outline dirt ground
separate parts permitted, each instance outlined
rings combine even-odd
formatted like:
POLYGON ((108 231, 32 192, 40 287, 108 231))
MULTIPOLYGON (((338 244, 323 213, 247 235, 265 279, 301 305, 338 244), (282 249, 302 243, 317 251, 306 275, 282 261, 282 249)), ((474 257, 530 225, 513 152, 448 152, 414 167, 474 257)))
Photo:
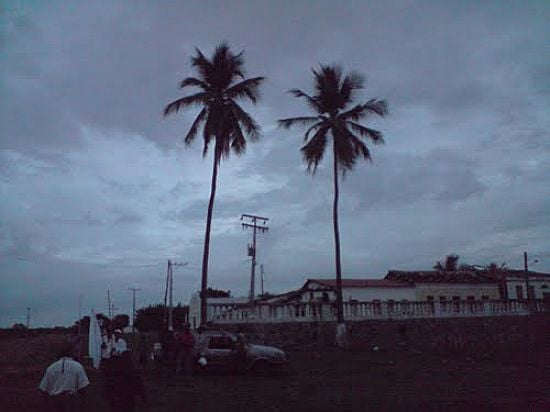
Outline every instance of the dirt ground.
MULTIPOLYGON (((379 352, 367 351, 339 352, 334 350, 299 352, 290 352, 290 363, 284 372, 271 376, 237 375, 218 373, 202 374, 194 377, 191 382, 176 378, 172 374, 147 370, 143 374, 150 405, 138 404, 138 411, 394 411, 477 411, 550 411, 550 367, 538 357, 523 357, 520 362, 512 355, 508 361, 483 360, 473 361, 466 358, 435 356, 403 350, 389 354, 381 348, 379 352)), ((41 411, 41 400, 37 387, 45 368, 54 360, 50 348, 56 340, 65 339, 63 335, 35 335, 28 337, 3 337, 0 341, 0 404, 3 411, 41 411)), ((90 384, 87 410, 109 411, 102 395, 100 378, 95 370, 87 368, 90 384)))

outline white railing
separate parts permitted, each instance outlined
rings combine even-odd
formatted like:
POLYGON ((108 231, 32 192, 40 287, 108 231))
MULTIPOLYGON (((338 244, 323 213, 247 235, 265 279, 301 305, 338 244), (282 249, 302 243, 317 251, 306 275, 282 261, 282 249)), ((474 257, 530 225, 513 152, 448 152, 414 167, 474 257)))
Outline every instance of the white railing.
MULTIPOLYGON (((527 301, 511 300, 494 300, 490 301, 459 301, 437 302, 418 301, 400 302, 385 301, 381 302, 344 302, 344 317, 346 321, 355 321, 373 319, 406 319, 429 318, 472 317, 527 315, 534 311, 539 312, 544 312, 544 304, 542 300, 532 301, 530 310, 527 301)), ((209 320, 218 323, 267 323, 290 322, 330 322, 336 320, 336 312, 334 303, 322 302, 309 302, 307 303, 270 304, 209 304, 208 313, 209 320)))

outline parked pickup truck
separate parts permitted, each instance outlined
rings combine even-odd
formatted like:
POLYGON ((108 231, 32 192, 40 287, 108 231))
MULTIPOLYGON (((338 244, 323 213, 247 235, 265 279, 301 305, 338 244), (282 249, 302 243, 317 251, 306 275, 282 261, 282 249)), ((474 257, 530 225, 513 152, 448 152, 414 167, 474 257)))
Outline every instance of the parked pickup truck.
POLYGON ((282 350, 275 347, 246 343, 241 335, 237 335, 223 331, 204 331, 197 336, 198 361, 197 368, 219 368, 230 369, 238 371, 253 371, 259 373, 266 373, 274 369, 279 368, 288 362, 286 353, 282 350))

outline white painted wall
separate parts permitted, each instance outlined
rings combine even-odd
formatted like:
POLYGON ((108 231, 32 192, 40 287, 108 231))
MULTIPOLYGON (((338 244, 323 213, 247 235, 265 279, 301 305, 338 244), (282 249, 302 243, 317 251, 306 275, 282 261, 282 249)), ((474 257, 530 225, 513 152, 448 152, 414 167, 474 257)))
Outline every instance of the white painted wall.
POLYGON ((445 297, 447 301, 451 301, 453 296, 457 296, 462 300, 466 300, 470 296, 474 296, 475 300, 481 300, 483 296, 487 296, 491 300, 499 299, 498 284, 473 284, 445 283, 420 283, 416 285, 416 296, 415 300, 421 301, 425 301, 432 295, 435 301, 439 301, 441 296, 445 297))
MULTIPOLYGON (((533 287, 534 293, 536 299, 543 299, 545 293, 550 295, 550 279, 546 278, 529 278, 529 285, 533 287)), ((521 286, 523 294, 523 298, 526 299, 526 283, 524 278, 518 278, 507 278, 506 284, 507 288, 508 298, 511 299, 518 299, 516 286, 521 286)))
MULTIPOLYGON (((408 287, 358 287, 348 288, 344 287, 342 291, 344 301, 355 300, 364 301, 382 300, 380 301, 393 300, 398 301, 403 300, 407 300, 411 301, 415 300, 415 287, 412 286, 408 287)), ((313 291, 307 292, 302 296, 302 301, 308 301, 322 298, 323 292, 321 291, 313 291)), ((322 289, 326 288, 324 285, 311 282, 309 286, 313 289, 318 288, 322 289)), ((328 293, 331 301, 336 299, 334 292, 329 291, 328 293)))

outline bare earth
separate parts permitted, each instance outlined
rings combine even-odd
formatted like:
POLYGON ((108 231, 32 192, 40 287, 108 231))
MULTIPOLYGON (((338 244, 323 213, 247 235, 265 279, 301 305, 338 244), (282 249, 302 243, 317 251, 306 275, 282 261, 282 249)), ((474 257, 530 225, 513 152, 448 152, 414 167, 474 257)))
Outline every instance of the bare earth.
MULTIPOLYGON (((441 411, 550 411, 550 367, 546 363, 547 356, 522 357, 520 362, 512 355, 508 361, 457 359, 407 351, 388 353, 382 351, 338 352, 329 350, 321 352, 290 352, 290 366, 283 373, 271 376, 216 374, 206 374, 195 376, 190 383, 166 373, 149 370, 143 374, 150 402, 148 406, 139 404, 138 411, 410 411, 436 410, 441 411)), ((41 411, 41 406, 37 386, 45 369, 53 360, 49 348, 57 340, 66 338, 61 335, 43 334, 26 338, 3 335, 0 341, 0 404, 3 411, 41 411)), ((95 370, 87 368, 92 384, 89 391, 88 408, 94 411, 107 411, 108 407, 102 397, 100 379, 95 370)))

